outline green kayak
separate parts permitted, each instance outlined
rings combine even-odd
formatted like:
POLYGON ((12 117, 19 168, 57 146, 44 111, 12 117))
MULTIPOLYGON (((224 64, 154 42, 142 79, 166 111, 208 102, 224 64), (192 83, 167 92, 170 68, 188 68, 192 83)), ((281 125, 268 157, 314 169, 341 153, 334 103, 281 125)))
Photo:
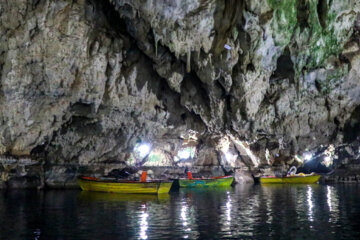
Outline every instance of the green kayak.
POLYGON ((180 187, 192 188, 197 187, 223 187, 230 186, 232 183, 234 179, 232 176, 224 176, 208 178, 192 178, 192 174, 188 171, 188 179, 179 179, 179 183, 180 187))

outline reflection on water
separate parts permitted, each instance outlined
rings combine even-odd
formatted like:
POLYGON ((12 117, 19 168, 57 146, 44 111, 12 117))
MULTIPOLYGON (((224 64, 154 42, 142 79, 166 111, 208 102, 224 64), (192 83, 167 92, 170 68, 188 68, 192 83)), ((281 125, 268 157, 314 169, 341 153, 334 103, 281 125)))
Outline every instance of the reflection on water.
POLYGON ((78 196, 81 201, 100 201, 109 203, 112 202, 122 202, 120 201, 128 202, 134 202, 138 201, 143 202, 165 202, 170 200, 170 196, 168 193, 156 195, 152 194, 123 194, 113 193, 97 192, 81 191, 78 196))
POLYGON ((188 217, 188 208, 185 201, 183 204, 182 202, 181 213, 182 225, 183 225, 185 233, 184 236, 184 238, 188 238, 189 236, 188 234, 191 230, 190 226, 189 228, 188 217))
POLYGON ((312 189, 309 185, 307 188, 307 195, 308 211, 309 221, 312 222, 313 220, 313 213, 312 208, 313 210, 312 194, 312 189))
POLYGON ((232 206, 231 201, 231 196, 229 191, 227 191, 227 199, 224 205, 222 206, 221 207, 222 211, 220 223, 221 223, 221 232, 222 232, 224 237, 231 237, 231 210, 232 206))
POLYGON ((329 211, 329 222, 331 222, 335 223, 336 221, 339 217, 339 202, 337 192, 336 194, 337 190, 334 186, 327 186, 327 203, 329 211))
POLYGON ((358 185, 316 185, 240 185, 235 188, 213 189, 182 189, 177 192, 160 196, 150 195, 129 195, 72 191, 14 191, 0 192, 0 239, 222 239, 360 239, 359 229, 360 225, 360 190, 358 185))
POLYGON ((181 212, 180 217, 183 228, 183 238, 186 239, 196 239, 198 236, 198 232, 197 228, 198 228, 196 220, 196 212, 194 208, 194 202, 193 204, 194 199, 193 195, 198 193, 199 194, 204 193, 204 191, 199 189, 199 190, 195 189, 191 190, 186 191, 183 192, 184 196, 181 197, 181 212))
POLYGON ((327 186, 327 202, 329 209, 330 212, 332 212, 332 191, 330 186, 327 186))
POLYGON ((148 228, 148 223, 147 219, 149 215, 148 214, 146 211, 146 206, 147 205, 143 204, 140 216, 140 239, 147 239, 147 235, 146 232, 148 228))

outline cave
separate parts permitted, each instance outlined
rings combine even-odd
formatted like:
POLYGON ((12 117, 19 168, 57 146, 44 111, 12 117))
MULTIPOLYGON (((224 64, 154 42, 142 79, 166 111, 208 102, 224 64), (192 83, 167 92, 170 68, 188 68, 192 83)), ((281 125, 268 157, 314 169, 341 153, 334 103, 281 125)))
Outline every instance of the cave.
MULTIPOLYGON (((156 6, 155 16, 150 17, 139 2, 131 4, 120 1, 100 1, 92 0, 69 5, 62 1, 52 6, 45 6, 42 1, 37 1, 20 16, 18 21, 10 21, 3 26, 4 46, 19 38, 22 21, 41 14, 41 10, 49 10, 48 19, 54 22, 51 38, 47 39, 41 51, 48 52, 47 59, 41 59, 33 48, 48 29, 40 24, 31 27, 27 45, 22 42, 14 43, 13 49, 22 49, 27 46, 30 50, 14 55, 19 67, 17 76, 7 56, 7 48, 1 48, 2 93, 0 100, 3 107, 1 153, 14 158, 28 157, 45 162, 47 166, 87 164, 90 170, 93 164, 111 162, 132 163, 134 148, 138 138, 153 142, 158 151, 167 152, 161 146, 171 145, 177 149, 181 144, 181 137, 190 133, 198 134, 199 142, 211 145, 212 139, 232 138, 231 142, 241 141, 254 142, 249 147, 257 158, 253 162, 270 164, 263 156, 266 149, 277 155, 281 148, 276 139, 268 139, 275 147, 263 147, 258 139, 264 136, 253 130, 270 128, 268 138, 276 136, 289 139, 288 123, 301 116, 298 109, 306 109, 305 105, 287 112, 280 104, 284 98, 288 98, 291 106, 299 99, 292 96, 282 96, 289 89, 278 89, 285 79, 294 84, 304 74, 316 74, 323 66, 310 66, 311 59, 300 59, 307 40, 301 39, 294 32, 288 36, 287 44, 276 46, 284 36, 274 32, 262 33, 263 40, 272 35, 276 39, 274 47, 254 41, 260 37, 253 31, 270 23, 270 31, 276 31, 275 26, 286 27, 283 22, 277 22, 285 7, 294 7, 294 12, 287 11, 283 19, 303 31, 310 28, 310 17, 315 9, 321 28, 326 29, 332 22, 327 16, 333 2, 318 0, 316 4, 305 1, 296 1, 287 6, 270 2, 271 10, 259 15, 260 22, 253 21, 257 13, 256 4, 240 3, 233 8, 226 2, 201 1, 198 6, 190 5, 185 17, 191 20, 195 25, 189 26, 175 15, 167 14, 180 6, 156 6), (208 29, 198 22, 197 15, 203 15, 215 21, 214 29, 208 29), (236 41, 240 41, 239 52, 229 51, 224 45, 236 47, 236 41), (265 96, 277 96, 272 102, 261 98, 265 96), (267 54, 273 51, 274 61, 268 61, 267 54), (79 16, 79 25, 69 17, 79 16), (268 78, 270 87, 262 85, 268 78), (295 74, 295 69, 302 69, 301 74, 295 74), (275 116, 269 115, 274 107, 275 116), (212 42, 206 37, 215 37, 212 42), (190 73, 187 65, 191 62, 190 73), (15 106, 12 110, 5 106, 15 106), (59 20, 56 16, 64 17, 59 20)), ((346 122, 336 116, 326 122, 326 127, 335 124, 338 129, 344 125, 344 142, 350 144, 356 141, 358 117, 356 109, 346 122)), ((287 139, 286 160, 313 146, 313 142, 291 149, 296 142, 287 139)), ((324 120, 316 119, 315 123, 307 124, 318 138, 323 133, 324 120)), ((211 164, 221 164, 221 155, 214 144, 206 150, 216 157, 211 164)), ((10 4, 2 13, 4 19, 10 17, 9 13, 19 8, 10 4)), ((344 24, 342 32, 350 32, 359 28, 356 21, 351 28, 344 24)), ((351 66, 351 59, 340 53, 338 60, 351 66)), ((343 92, 334 100, 340 102, 350 96, 348 92, 343 92)), ((164 154, 170 158, 168 166, 174 166, 174 152, 164 154)), ((324 97, 305 94, 304 102, 324 97)), ((330 144, 335 140, 332 133, 323 142, 330 144)), ((344 39, 344 46, 351 46, 353 38, 344 39)), ((42 186, 54 186, 44 178, 42 186)), ((319 78, 313 82, 318 87, 319 78)), ((354 100, 353 108, 358 109, 354 100)), ((303 134, 298 130, 296 136, 303 134)), ((50 167, 43 170, 51 172, 50 167)))
POLYGON ((13 0, 2 3, 0 9, 0 221, 0 239, 268 239, 334 239, 338 238, 357 239, 359 226, 357 204, 360 200, 356 184, 360 183, 360 115, 359 50, 360 8, 351 1, 313 0, 268 0, 264 1, 194 0, 153 1, 149 0, 95 0, 77 1, 13 0))

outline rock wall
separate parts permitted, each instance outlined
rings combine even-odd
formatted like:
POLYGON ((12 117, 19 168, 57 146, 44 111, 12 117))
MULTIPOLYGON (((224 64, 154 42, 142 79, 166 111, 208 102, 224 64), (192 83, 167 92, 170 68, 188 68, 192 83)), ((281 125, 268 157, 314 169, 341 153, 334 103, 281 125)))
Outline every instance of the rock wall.
MULTIPOLYGON (((160 1, 96 0, 0 0, 0 124, 1 186, 17 187, 76 186, 75 177, 80 174, 106 175, 113 170, 131 166, 154 169, 154 177, 181 175, 188 168, 205 175, 224 173, 236 174, 238 181, 248 181, 254 175, 285 169, 290 165, 303 165, 305 152, 318 152, 332 144, 336 150, 359 142, 360 70, 360 2, 356 0, 241 0, 164 0, 160 1), (143 156, 136 153, 136 146, 146 143, 152 150, 143 156), (178 154, 184 150, 192 153, 185 157, 178 154)), ((336 165, 343 160, 332 157, 336 165)))

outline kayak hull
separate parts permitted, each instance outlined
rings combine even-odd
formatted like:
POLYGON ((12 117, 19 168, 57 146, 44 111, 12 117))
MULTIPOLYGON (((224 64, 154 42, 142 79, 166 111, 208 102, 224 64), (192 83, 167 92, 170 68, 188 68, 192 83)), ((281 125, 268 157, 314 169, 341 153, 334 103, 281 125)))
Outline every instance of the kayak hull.
POLYGON ((321 176, 319 175, 311 175, 305 176, 307 175, 303 176, 295 176, 277 177, 262 177, 260 178, 260 182, 263 184, 273 184, 292 183, 296 184, 303 183, 308 184, 313 183, 317 183, 319 180, 321 176))
POLYGON ((172 185, 172 180, 171 182, 165 181, 150 181, 146 182, 124 181, 111 181, 91 180, 80 178, 79 177, 78 182, 80 186, 83 191, 107 192, 116 193, 127 193, 136 194, 136 193, 143 194, 160 194, 169 192, 172 185))
POLYGON ((179 179, 179 183, 180 187, 187 188, 206 187, 226 187, 231 185, 233 181, 234 178, 230 176, 230 177, 213 178, 205 179, 179 179))

